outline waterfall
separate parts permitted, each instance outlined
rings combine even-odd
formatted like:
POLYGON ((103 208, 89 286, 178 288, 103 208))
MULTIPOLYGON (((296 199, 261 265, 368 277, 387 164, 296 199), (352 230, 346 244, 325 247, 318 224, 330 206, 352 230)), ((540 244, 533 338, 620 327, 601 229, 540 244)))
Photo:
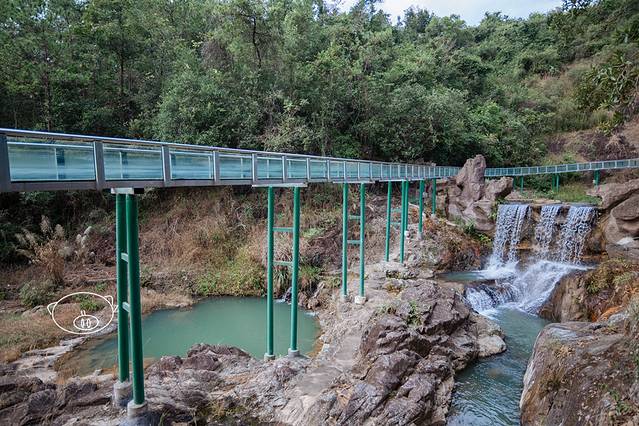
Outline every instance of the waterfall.
POLYGON ((542 206, 539 222, 535 228, 535 239, 537 243, 539 257, 542 259, 548 258, 552 241, 556 223, 556 217, 560 210, 561 206, 560 204, 555 204, 549 205, 542 206))
POLYGON ((560 251, 558 257, 559 261, 564 262, 575 263, 579 261, 585 244, 586 239, 591 229, 595 214, 595 208, 586 206, 572 206, 569 211, 565 222, 562 228, 559 246, 560 251))
POLYGON ((468 287, 465 294, 466 298, 476 311, 485 312, 500 305, 508 304, 530 313, 537 313, 561 278, 573 271, 588 269, 578 264, 586 239, 594 221, 595 209, 591 207, 571 206, 558 236, 557 253, 552 252, 558 213, 561 209, 561 205, 550 205, 542 207, 540 220, 535 229, 535 238, 538 244, 537 259, 527 266, 516 265, 516 247, 520 240, 522 230, 529 212, 528 205, 502 205, 499 209, 493 249, 487 267, 497 278, 493 284, 484 284, 468 287), (508 273, 498 274, 504 270, 508 273))
POLYGON ((504 265, 504 261, 512 263, 517 262, 517 254, 516 250, 520 240, 522 230, 529 211, 529 205, 509 204, 503 204, 499 206, 496 225, 496 230, 493 242, 493 251, 489 261, 489 265, 488 269, 497 268, 504 265))

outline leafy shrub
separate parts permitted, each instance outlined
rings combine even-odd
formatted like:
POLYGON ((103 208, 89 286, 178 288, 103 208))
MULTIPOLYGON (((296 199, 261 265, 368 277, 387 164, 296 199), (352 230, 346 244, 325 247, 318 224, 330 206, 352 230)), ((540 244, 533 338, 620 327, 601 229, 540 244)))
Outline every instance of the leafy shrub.
POLYGON ((88 295, 79 295, 74 298, 80 305, 80 309, 87 312, 95 312, 100 310, 103 306, 95 300, 95 298, 88 295))
POLYGON ((22 304, 26 307, 32 308, 33 307, 46 304, 51 301, 54 293, 55 285, 50 281, 37 281, 30 281, 24 284, 20 290, 19 296, 22 304))

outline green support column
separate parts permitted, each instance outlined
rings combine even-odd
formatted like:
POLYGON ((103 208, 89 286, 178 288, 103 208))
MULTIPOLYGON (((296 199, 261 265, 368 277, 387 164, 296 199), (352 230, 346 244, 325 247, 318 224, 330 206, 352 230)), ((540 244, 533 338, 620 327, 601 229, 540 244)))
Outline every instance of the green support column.
POLYGON ((560 179, 559 174, 557 174, 555 175, 556 181, 556 189, 558 192, 560 185, 560 179))
POLYGON ((419 185, 419 209, 418 230, 418 234, 421 238, 423 234, 423 217, 424 205, 423 194, 425 187, 425 182, 422 180, 420 180, 419 185))
POLYGON ((599 186, 600 176, 600 171, 598 170, 597 169, 594 173, 594 184, 595 186, 599 186))
POLYGON ((292 255, 292 280, 291 303, 291 337, 290 341, 289 356, 297 356, 299 353, 297 342, 297 327, 298 305, 298 281, 299 259, 299 240, 300 218, 300 187, 294 187, 293 221, 293 225, 292 236, 293 240, 292 255))
POLYGON ((127 260, 127 231, 126 208, 126 195, 117 193, 115 197, 116 217, 116 285, 117 289, 118 333, 118 380, 113 387, 112 402, 115 407, 121 408, 126 406, 131 399, 132 385, 130 379, 129 361, 130 359, 130 325, 128 309, 127 305, 129 301, 128 290, 128 281, 127 277, 128 271, 127 260))
POLYGON ((341 296, 343 300, 346 300, 348 296, 347 282, 348 268, 348 198, 348 184, 344 182, 343 187, 343 214, 342 247, 342 287, 341 296))
POLYGON ((129 318, 128 313, 124 306, 128 301, 127 286, 127 264, 122 258, 122 254, 126 254, 127 246, 127 234, 125 210, 126 206, 126 196, 123 194, 116 194, 116 274, 118 318, 118 360, 119 382, 129 382, 129 318))
MULTIPOLYGON (((138 213, 138 205, 136 195, 130 194, 126 194, 126 223, 127 257, 129 292, 129 302, 130 324, 131 346, 133 397, 134 410, 138 410, 140 406, 145 405, 144 386, 143 354, 141 316, 140 280, 139 269, 138 213)), ((128 412, 132 411, 130 404, 128 412)))
POLYGON ((265 360, 273 360, 275 357, 273 339, 273 305, 274 301, 273 292, 273 278, 274 256, 274 187, 268 187, 267 198, 267 308, 266 312, 267 328, 267 348, 264 357, 265 360))
POLYGON ((434 217, 436 214, 436 205, 437 183, 436 178, 432 178, 432 185, 431 192, 432 190, 431 199, 431 213, 434 217))
POLYGON ((407 228, 407 221, 408 199, 408 181, 402 181, 402 191, 401 208, 400 245, 400 263, 404 263, 404 254, 405 236, 405 232, 407 228))
POLYGON ((360 243, 359 245, 360 253, 359 282, 359 298, 355 303, 364 303, 365 299, 365 291, 364 287, 365 273, 365 201, 365 184, 360 182, 360 243))
POLYGON ((522 192, 523 194, 524 188, 524 176, 521 176, 520 179, 520 192, 522 192))
POLYGON ((389 181, 388 184, 387 195, 386 218, 386 224, 385 247, 385 261, 389 262, 390 237, 391 233, 392 206, 392 182, 389 181))

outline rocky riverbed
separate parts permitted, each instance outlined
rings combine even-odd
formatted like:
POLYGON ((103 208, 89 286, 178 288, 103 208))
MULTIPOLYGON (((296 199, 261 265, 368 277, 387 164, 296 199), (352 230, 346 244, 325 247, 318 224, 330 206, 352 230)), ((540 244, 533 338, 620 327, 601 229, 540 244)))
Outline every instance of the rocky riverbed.
MULTIPOLYGON (((236 348, 203 344, 194 345, 185 357, 169 356, 162 358, 146 370, 146 395, 153 418, 165 423, 203 421, 211 423, 243 423, 250 422, 290 424, 427 424, 444 422, 450 403, 455 374, 473 360, 505 350, 501 329, 471 310, 459 293, 432 280, 432 272, 422 267, 429 243, 412 240, 409 246, 407 267, 394 262, 371 265, 367 269, 367 302, 364 306, 341 302, 336 289, 326 289, 322 295, 322 307, 318 312, 323 331, 320 352, 312 358, 280 358, 272 362, 259 360, 236 348)), ((117 424, 125 418, 125 412, 111 406, 110 399, 114 378, 109 374, 98 374, 57 384, 44 377, 39 378, 11 364, 0 379, 0 423, 19 424, 47 423, 54 424, 117 424)))

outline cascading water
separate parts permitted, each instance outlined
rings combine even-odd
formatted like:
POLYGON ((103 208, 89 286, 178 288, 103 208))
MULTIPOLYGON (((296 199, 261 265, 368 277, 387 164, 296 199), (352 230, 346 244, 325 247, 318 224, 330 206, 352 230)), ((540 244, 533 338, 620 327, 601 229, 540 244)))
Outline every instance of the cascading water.
POLYGON ((488 269, 497 268, 504 265, 504 262, 513 263, 517 262, 517 254, 516 250, 520 240, 523 227, 528 216, 529 209, 529 205, 509 204, 503 204, 499 206, 498 211, 495 236, 493 242, 493 251, 489 261, 488 269))
POLYGON ((595 210, 591 207, 575 206, 570 207, 566 220, 561 229, 557 253, 552 253, 554 231, 558 214, 561 209, 561 205, 549 205, 542 208, 540 220, 535 229, 535 236, 538 246, 538 259, 524 268, 513 267, 517 264, 516 247, 520 240, 522 230, 529 210, 527 205, 502 205, 499 209, 493 252, 489 260, 487 268, 496 279, 495 284, 470 287, 466 289, 466 298, 476 311, 485 312, 498 306, 508 304, 535 315, 561 278, 572 271, 583 269, 578 263, 587 237, 592 225, 595 210))
POLYGON ((561 204, 554 204, 552 205, 548 205, 542 206, 540 217, 540 219, 535 229, 535 239, 537 243, 537 251, 539 258, 544 259, 548 258, 555 229, 556 223, 556 218, 561 208, 561 204))
POLYGON ((594 209, 589 207, 571 207, 560 230, 556 231, 561 205, 549 205, 542 208, 540 221, 535 228, 535 237, 537 245, 536 260, 524 262, 517 262, 515 249, 528 213, 526 206, 500 206, 493 253, 488 263, 488 271, 474 271, 476 283, 467 285, 466 298, 475 310, 491 317, 503 330, 507 339, 508 350, 503 354, 482 360, 455 377, 456 383, 448 424, 453 426, 478 425, 503 425, 518 424, 520 398, 524 373, 536 336, 547 322, 536 315, 562 277, 573 271, 587 268, 578 264, 586 239, 594 220, 594 209), (487 276, 499 277, 494 282, 486 283, 487 276))
POLYGON ((563 227, 559 244, 560 251, 557 259, 561 262, 575 263, 579 261, 585 244, 586 238, 590 232, 595 214, 595 209, 587 206, 570 207, 565 223, 563 227))

